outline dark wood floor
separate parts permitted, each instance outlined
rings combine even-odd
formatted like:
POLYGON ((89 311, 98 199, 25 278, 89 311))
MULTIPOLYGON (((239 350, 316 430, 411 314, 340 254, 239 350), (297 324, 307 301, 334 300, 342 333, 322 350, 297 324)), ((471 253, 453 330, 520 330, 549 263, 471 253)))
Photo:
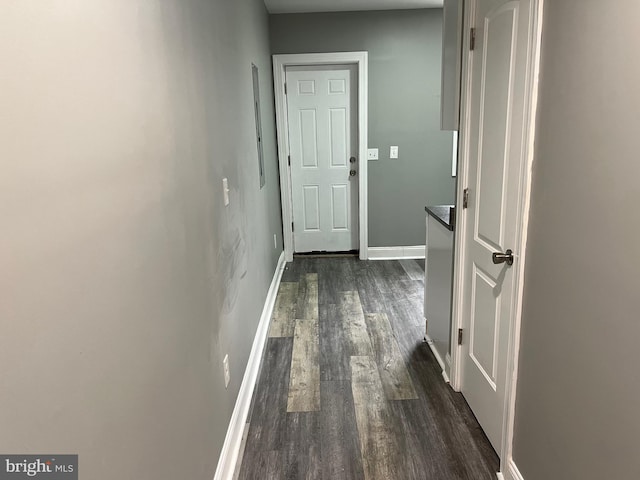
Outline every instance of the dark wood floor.
POLYGON ((498 469, 498 459, 463 398, 444 383, 439 365, 424 341, 422 260, 360 262, 355 258, 301 258, 287 265, 279 292, 249 417, 241 463, 236 474, 241 479, 376 479, 493 480, 498 469))

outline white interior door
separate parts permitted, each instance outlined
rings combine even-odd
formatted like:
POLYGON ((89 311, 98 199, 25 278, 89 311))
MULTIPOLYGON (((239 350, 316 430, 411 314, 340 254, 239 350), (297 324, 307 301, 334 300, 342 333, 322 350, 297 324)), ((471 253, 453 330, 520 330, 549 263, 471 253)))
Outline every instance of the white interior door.
MULTIPOLYGON (((515 268, 507 262, 495 264, 491 255, 515 249, 518 227, 521 222, 520 204, 522 196, 520 181, 525 158, 524 134, 527 96, 527 68, 530 45, 529 24, 532 17, 530 0, 477 0, 475 16, 476 39, 471 61, 471 72, 468 174, 469 201, 466 216, 463 319, 464 335, 462 354, 461 390, 496 451, 501 452, 502 443, 509 336, 515 312, 515 268)), ((518 263, 518 252, 514 252, 514 261, 518 263)))
POLYGON ((288 128, 290 153, 290 172, 292 195, 294 252, 326 251, 331 252, 356 250, 358 246, 358 197, 357 90, 357 69, 355 65, 286 67, 288 128))

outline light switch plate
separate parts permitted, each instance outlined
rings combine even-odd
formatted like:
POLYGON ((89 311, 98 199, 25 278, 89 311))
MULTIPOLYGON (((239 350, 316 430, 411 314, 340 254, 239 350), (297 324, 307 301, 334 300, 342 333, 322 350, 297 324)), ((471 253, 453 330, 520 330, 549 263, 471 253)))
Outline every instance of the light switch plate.
POLYGON ((379 153, 378 148, 369 148, 368 151, 368 160, 378 160, 379 156, 379 153))
POLYGON ((398 158, 399 150, 398 146, 390 146, 390 158, 392 159, 396 159, 398 158))
POLYGON ((223 361, 224 378, 225 382, 225 388, 227 388, 230 381, 229 359, 228 354, 227 353, 224 358, 223 361))
POLYGON ((222 183, 223 181, 223 194, 224 206, 228 206, 230 202, 229 193, 228 182, 227 178, 223 178, 222 183))

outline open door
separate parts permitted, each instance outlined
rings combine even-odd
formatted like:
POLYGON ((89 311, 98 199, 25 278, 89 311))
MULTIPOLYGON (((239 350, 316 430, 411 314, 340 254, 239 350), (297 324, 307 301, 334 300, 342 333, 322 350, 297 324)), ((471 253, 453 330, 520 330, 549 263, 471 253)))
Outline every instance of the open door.
POLYGON ((509 366, 514 364, 514 325, 519 313, 521 292, 519 284, 523 243, 522 236, 527 214, 525 210, 528 178, 527 167, 530 156, 528 140, 532 134, 531 112, 533 84, 531 80, 536 62, 532 53, 537 46, 534 31, 536 0, 477 0, 470 3, 472 24, 470 46, 473 50, 468 61, 468 77, 464 141, 466 152, 464 188, 467 207, 461 211, 464 224, 461 234, 461 260, 457 275, 461 284, 460 309, 461 345, 458 353, 459 367, 459 387, 497 452, 502 453, 510 383, 509 366))

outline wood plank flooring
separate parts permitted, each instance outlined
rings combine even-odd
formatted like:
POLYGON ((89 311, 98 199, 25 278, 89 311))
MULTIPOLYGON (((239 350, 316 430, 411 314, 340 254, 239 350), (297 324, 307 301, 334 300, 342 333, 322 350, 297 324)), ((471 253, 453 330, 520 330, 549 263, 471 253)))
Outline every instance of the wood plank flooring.
POLYGON ((500 464, 496 455, 463 398, 443 382, 439 365, 423 340, 424 326, 422 307, 424 261, 414 260, 362 262, 355 258, 301 257, 287 264, 278 295, 249 416, 244 450, 235 475, 242 480, 293 479, 432 480, 493 480, 500 464))
POLYGON ((318 318, 310 319, 296 320, 290 375, 287 412, 307 412, 320 410, 320 376, 319 353, 318 318))
POLYGON ((385 313, 366 314, 368 330, 373 344, 374 356, 386 398, 390 400, 406 400, 418 398, 412 381, 389 322, 385 313))
POLYGON ((298 282, 282 282, 277 295, 269 331, 269 337, 293 337, 295 328, 295 317, 298 295, 298 282))

